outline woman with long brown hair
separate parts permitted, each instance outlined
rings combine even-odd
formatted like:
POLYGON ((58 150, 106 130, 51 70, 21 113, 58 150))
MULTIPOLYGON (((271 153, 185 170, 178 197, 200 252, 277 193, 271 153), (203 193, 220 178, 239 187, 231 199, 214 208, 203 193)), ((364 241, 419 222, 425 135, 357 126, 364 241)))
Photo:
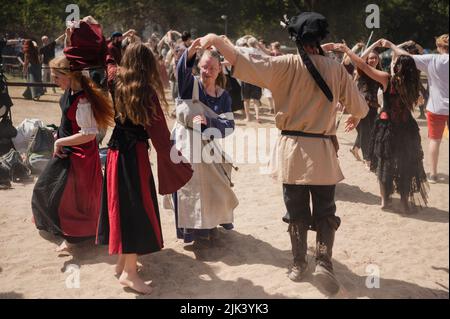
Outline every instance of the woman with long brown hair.
POLYGON ((60 100, 60 105, 62 112, 61 122, 54 145, 54 156, 38 179, 33 192, 32 203, 32 209, 36 226, 40 230, 44 230, 65 239, 57 251, 70 250, 71 244, 77 243, 88 238, 95 238, 99 211, 102 179, 101 166, 96 138, 96 134, 101 130, 106 130, 113 122, 113 112, 112 105, 109 99, 92 81, 80 71, 71 70, 69 60, 63 55, 52 60, 50 64, 52 75, 56 84, 65 91, 60 100))
MULTIPOLYGON (((419 97, 420 85, 420 73, 417 69, 414 61, 410 56, 402 55, 398 57, 394 65, 392 74, 378 70, 366 63, 343 44, 336 44, 335 49, 348 54, 357 67, 382 85, 384 93, 383 109, 376 119, 371 137, 369 149, 370 169, 376 173, 379 181, 382 200, 381 204, 383 209, 389 209, 391 205, 391 196, 395 191, 401 195, 402 212, 411 213, 411 204, 422 203, 427 204, 427 178, 424 170, 423 161, 424 154, 421 145, 421 139, 418 125, 412 115, 413 108, 419 97)), ((386 40, 376 41, 378 46, 386 46, 386 40)))
POLYGON ((159 194, 171 194, 188 182, 192 175, 190 165, 182 162, 176 165, 171 159, 171 147, 170 135, 160 102, 167 104, 164 94, 164 88, 158 70, 158 62, 150 48, 143 44, 130 44, 123 55, 116 79, 115 96, 116 125, 111 138, 108 151, 97 240, 98 244, 109 245, 109 253, 119 255, 116 267, 116 273, 121 284, 143 294, 150 294, 153 290, 137 275, 137 256, 156 252, 164 248, 155 185, 148 154, 149 145, 148 141, 149 137, 157 153, 159 194))

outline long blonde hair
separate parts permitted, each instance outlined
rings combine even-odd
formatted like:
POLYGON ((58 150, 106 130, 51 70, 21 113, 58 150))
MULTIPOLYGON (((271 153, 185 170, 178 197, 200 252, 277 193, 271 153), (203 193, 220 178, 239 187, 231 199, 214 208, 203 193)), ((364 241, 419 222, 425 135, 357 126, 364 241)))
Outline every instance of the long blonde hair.
POLYGON ((120 67, 117 74, 117 79, 115 91, 115 106, 118 118, 122 123, 128 118, 134 125, 151 125, 151 118, 156 115, 157 99, 163 103, 167 108, 168 104, 164 92, 164 87, 160 77, 158 65, 155 57, 150 48, 141 43, 135 43, 128 46, 122 58, 120 67), (150 107, 151 112, 147 112, 150 107))
POLYGON ((50 61, 50 67, 53 72, 68 76, 71 80, 80 85, 86 95, 87 98, 91 104, 92 112, 98 126, 101 130, 105 130, 114 124, 114 113, 111 100, 91 79, 83 75, 81 71, 71 71, 69 62, 66 57, 62 55, 50 61))

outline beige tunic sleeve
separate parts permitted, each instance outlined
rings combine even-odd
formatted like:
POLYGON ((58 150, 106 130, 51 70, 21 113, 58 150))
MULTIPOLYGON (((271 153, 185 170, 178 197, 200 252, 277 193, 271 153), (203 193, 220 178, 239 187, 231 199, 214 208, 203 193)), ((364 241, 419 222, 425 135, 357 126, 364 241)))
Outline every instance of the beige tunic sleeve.
POLYGON ((339 100, 340 103, 345 106, 346 110, 352 115, 358 118, 365 118, 369 110, 367 103, 362 95, 359 91, 355 81, 351 77, 342 65, 340 69, 341 88, 339 100))
POLYGON ((256 54, 235 48, 237 57, 233 70, 233 76, 245 82, 255 85, 259 87, 266 88, 272 91, 276 91, 283 82, 283 80, 288 72, 291 63, 288 56, 271 57, 266 55, 256 54))

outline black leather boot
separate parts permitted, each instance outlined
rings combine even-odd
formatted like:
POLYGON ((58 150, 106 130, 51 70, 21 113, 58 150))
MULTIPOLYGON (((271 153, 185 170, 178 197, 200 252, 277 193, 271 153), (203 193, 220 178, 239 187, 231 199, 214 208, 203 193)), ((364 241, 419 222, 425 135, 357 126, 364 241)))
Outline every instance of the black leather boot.
POLYGON ((328 216, 317 221, 316 226, 317 233, 316 246, 316 267, 313 275, 317 284, 323 288, 328 294, 333 295, 339 291, 339 283, 334 274, 332 260, 332 251, 335 237, 335 233, 340 224, 340 219, 335 216, 328 216))
POLYGON ((300 222, 290 223, 288 230, 290 236, 292 248, 292 252, 294 259, 294 264, 288 276, 292 281, 301 281, 306 273, 308 266, 306 258, 307 250, 307 233, 309 226, 304 224, 300 222))

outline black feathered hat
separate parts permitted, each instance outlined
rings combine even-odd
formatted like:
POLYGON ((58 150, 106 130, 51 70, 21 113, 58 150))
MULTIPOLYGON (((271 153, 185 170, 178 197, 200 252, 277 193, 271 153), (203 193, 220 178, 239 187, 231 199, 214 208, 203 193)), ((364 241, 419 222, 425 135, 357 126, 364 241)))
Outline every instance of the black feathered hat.
POLYGON ((293 39, 294 40, 303 42, 322 41, 329 34, 328 27, 328 23, 326 18, 322 15, 318 13, 314 12, 304 12, 297 16, 291 18, 287 29, 293 39))
POLYGON ((325 81, 314 65, 306 52, 304 47, 306 44, 316 46, 322 56, 324 53, 319 43, 328 35, 328 22, 324 16, 315 12, 305 12, 292 18, 288 22, 286 15, 285 17, 286 23, 281 24, 286 27, 290 35, 291 39, 295 41, 301 57, 307 68, 314 80, 330 102, 334 100, 333 94, 325 81))

